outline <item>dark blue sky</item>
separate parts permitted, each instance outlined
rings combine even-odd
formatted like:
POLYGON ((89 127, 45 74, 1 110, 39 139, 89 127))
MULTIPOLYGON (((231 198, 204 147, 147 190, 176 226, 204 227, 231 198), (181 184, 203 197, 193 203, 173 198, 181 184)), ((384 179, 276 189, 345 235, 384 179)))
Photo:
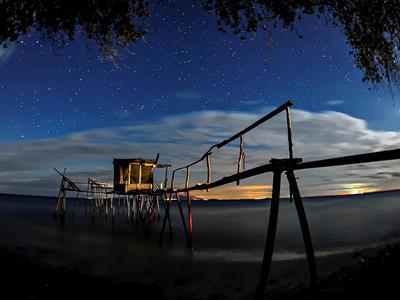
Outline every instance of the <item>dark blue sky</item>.
MULTIPOLYGON (((25 193, 52 194, 57 186, 51 170, 52 166, 65 167, 79 178, 94 176, 109 181, 112 175, 111 162, 113 157, 154 157, 157 152, 162 152, 164 159, 178 166, 200 156, 211 142, 217 142, 290 98, 295 100, 294 124, 295 152, 308 159, 372 151, 394 147, 400 130, 398 93, 394 98, 386 87, 371 91, 369 85, 361 82, 362 74, 355 66, 344 37, 339 28, 331 27, 313 17, 308 17, 297 23, 297 31, 277 29, 269 33, 261 32, 243 42, 231 33, 218 33, 215 17, 206 13, 198 4, 193 5, 188 1, 175 1, 153 9, 145 40, 120 50, 120 55, 114 62, 100 59, 96 45, 80 37, 60 50, 34 32, 22 38, 19 44, 0 50, 0 97, 2 105, 0 115, 0 169, 0 192, 12 192, 16 184, 24 183, 25 193), (196 134, 205 138, 184 144, 184 140, 190 140, 196 134), (167 139, 175 137, 174 145, 167 139), (180 145, 176 147, 177 135, 180 145), (30 164, 19 163, 30 160, 30 164)), ((356 192, 394 187, 397 169, 382 169, 385 174, 378 183, 367 177, 377 170, 361 175, 360 171, 349 170, 347 178, 342 171, 336 174, 343 181, 322 190, 326 193, 336 193, 351 189, 356 192)), ((328 175, 317 173, 310 182, 305 194, 321 194, 321 178, 328 182, 328 175)), ((276 157, 286 155, 286 149, 277 147, 273 152, 276 157)), ((254 182, 262 192, 264 182, 254 182)), ((263 163, 266 158, 257 153, 263 163)), ((269 139, 260 136, 259 141, 269 139)))
POLYGON ((22 137, 30 139, 57 136, 72 132, 93 128, 125 125, 135 121, 148 122, 160 116, 198 110, 225 110, 256 111, 259 105, 273 106, 292 98, 296 101, 295 107, 311 111, 337 110, 368 120, 374 129, 399 129, 399 122, 382 121, 390 116, 394 108, 390 94, 387 90, 369 91, 368 85, 361 82, 361 72, 353 66, 353 60, 348 54, 349 49, 340 30, 329 27, 311 17, 298 23, 297 29, 302 39, 294 31, 274 30, 271 37, 261 31, 258 36, 243 43, 231 33, 221 33, 216 30, 215 19, 196 6, 172 3, 154 11, 145 41, 132 45, 129 52, 122 50, 115 63, 99 60, 97 47, 89 43, 89 50, 81 38, 62 49, 54 49, 50 42, 43 41, 38 34, 33 33, 26 37, 15 47, 14 52, 0 67, 0 96, 3 102, 0 138, 4 141, 16 141, 22 137))

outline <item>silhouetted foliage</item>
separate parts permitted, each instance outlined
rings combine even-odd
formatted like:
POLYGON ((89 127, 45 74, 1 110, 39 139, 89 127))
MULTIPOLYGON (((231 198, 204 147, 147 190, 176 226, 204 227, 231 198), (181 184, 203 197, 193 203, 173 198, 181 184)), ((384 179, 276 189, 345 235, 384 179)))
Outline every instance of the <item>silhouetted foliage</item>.
POLYGON ((306 15, 315 15, 342 29, 353 50, 349 53, 354 56, 356 65, 364 74, 363 80, 375 83, 382 83, 385 79, 390 83, 398 84, 400 69, 399 61, 400 35, 400 0, 327 0, 323 1, 309 0, 288 0, 284 1, 264 0, 206 0, 204 5, 207 11, 214 13, 218 16, 218 26, 220 31, 225 32, 228 28, 244 39, 247 33, 256 33, 259 29, 269 30, 273 27, 280 26, 293 29, 296 21, 306 15))
MULTIPOLYGON (((400 0, 328 0, 322 1, 306 0, 200 0, 207 12, 214 13, 217 17, 219 31, 231 31, 243 39, 249 34, 262 30, 268 31, 277 26, 293 29, 297 20, 306 15, 315 15, 342 29, 351 47, 356 66, 365 74, 363 80, 373 83, 381 83, 385 81, 398 84, 400 69, 399 60, 400 35, 400 0)), ((15 41, 32 27, 61 45, 67 39, 73 40, 78 29, 86 34, 87 38, 96 41, 104 57, 114 57, 117 53, 115 48, 119 45, 125 46, 142 38, 146 34, 145 21, 150 15, 150 2, 145 0, 79 0, 53 0, 0 0, 0 44, 15 41)), ((154 1, 157 6, 164 1, 154 1)))
POLYGON ((93 40, 98 44, 102 55, 108 57, 113 57, 117 54, 116 49, 117 45, 125 46, 142 38, 145 33, 144 22, 150 15, 149 2, 142 0, 27 0, 0 0, 0 43, 16 42, 21 35, 25 34, 32 28, 42 33, 57 44, 62 45, 67 40, 73 40, 78 29, 84 33, 89 40, 93 40))

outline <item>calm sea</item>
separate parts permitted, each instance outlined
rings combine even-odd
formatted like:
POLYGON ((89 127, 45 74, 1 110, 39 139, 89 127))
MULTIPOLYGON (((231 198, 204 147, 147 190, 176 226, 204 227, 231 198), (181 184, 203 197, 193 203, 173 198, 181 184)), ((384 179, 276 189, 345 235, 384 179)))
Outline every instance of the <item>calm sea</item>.
MULTIPOLYGON (((195 202, 193 206, 194 252, 189 254, 185 249, 184 234, 176 206, 172 207, 172 217, 174 233, 172 241, 166 238, 162 249, 158 245, 160 222, 152 224, 150 236, 145 236, 141 223, 129 224, 123 211, 117 212, 115 223, 99 214, 94 221, 84 211, 83 207, 78 208, 73 218, 70 213, 63 222, 53 217, 56 199, 52 198, 21 196, 0 195, 0 244, 12 248, 18 247, 22 251, 29 251, 51 262, 76 264, 90 271, 117 277, 129 277, 153 280, 156 272, 164 276, 178 267, 193 268, 197 265, 238 263, 242 264, 254 263, 258 266, 262 256, 269 213, 269 201, 241 201, 195 202)), ((350 252, 400 238, 400 192, 391 192, 343 197, 305 198, 304 203, 308 218, 314 245, 318 257, 350 252)), ((288 261, 304 257, 304 247, 294 204, 286 200, 281 201, 276 245, 274 257, 274 261, 288 261)), ((71 200, 68 209, 72 208, 71 200)))

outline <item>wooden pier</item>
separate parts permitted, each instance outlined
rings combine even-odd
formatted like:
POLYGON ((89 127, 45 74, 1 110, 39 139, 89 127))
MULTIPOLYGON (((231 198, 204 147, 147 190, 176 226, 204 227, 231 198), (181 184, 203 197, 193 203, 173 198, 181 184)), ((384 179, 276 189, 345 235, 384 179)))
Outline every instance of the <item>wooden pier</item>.
MULTIPOLYGON (((172 175, 171 185, 167 192, 169 193, 169 199, 160 236, 159 244, 162 245, 166 224, 170 224, 170 212, 172 195, 175 195, 186 238, 188 248, 193 249, 193 220, 191 207, 190 192, 198 190, 207 190, 235 182, 239 184, 240 180, 267 173, 273 173, 272 193, 269 220, 262 264, 258 283, 256 287, 254 296, 255 300, 264 299, 267 282, 271 265, 279 213, 279 208, 282 172, 286 175, 288 181, 290 198, 294 200, 305 246, 311 283, 311 299, 319 299, 318 275, 313 245, 306 215, 300 191, 297 182, 294 171, 308 169, 330 167, 400 159, 400 149, 388 150, 305 162, 300 158, 293 158, 293 151, 291 108, 293 101, 289 100, 284 104, 226 140, 214 145, 197 160, 185 166, 173 170, 172 175), (244 135, 284 111, 286 112, 288 147, 288 157, 281 159, 272 159, 267 163, 244 171, 244 135), (237 139, 240 139, 237 173, 216 180, 211 182, 211 155, 213 150, 220 148, 237 139), (189 180, 191 167, 206 160, 207 174, 207 182, 190 185, 189 180), (186 173, 185 187, 181 188, 175 188, 174 183, 175 172, 185 169, 186 173), (187 217, 185 217, 179 198, 180 193, 186 194, 188 203, 187 217)), ((169 226, 171 235, 173 229, 169 226)))
POLYGON ((146 233, 149 233, 151 223, 156 219, 161 219, 162 211, 166 211, 166 189, 165 187, 168 183, 168 170, 169 164, 162 164, 158 163, 158 153, 156 160, 149 160, 137 158, 133 159, 114 159, 114 185, 112 186, 92 178, 88 178, 87 183, 73 181, 65 175, 66 170, 62 173, 55 169, 58 174, 62 176, 56 208, 56 216, 64 217, 66 212, 67 196, 67 192, 76 192, 72 216, 74 215, 76 204, 79 199, 79 193, 84 193, 84 188, 79 186, 86 184, 86 195, 85 212, 90 213, 93 222, 98 215, 104 215, 106 220, 110 214, 113 224, 116 216, 116 210, 119 214, 120 209, 124 210, 128 222, 133 224, 140 220, 146 233), (153 171, 156 167, 165 169, 165 176, 163 182, 159 184, 154 182, 153 171))
MULTIPOLYGON (((111 206, 112 215, 114 216, 114 200, 120 208, 121 197, 125 204, 128 221, 135 222, 137 218, 141 219, 146 231, 157 213, 160 218, 160 202, 165 211, 158 245, 162 246, 166 228, 168 223, 170 237, 173 233, 170 210, 174 197, 179 211, 188 249, 193 250, 193 221, 191 192, 198 190, 208 190, 231 183, 240 184, 241 180, 262 174, 273 173, 272 195, 267 232, 263 257, 259 278, 254 297, 257 300, 264 299, 266 287, 270 271, 278 221, 282 174, 284 173, 288 182, 290 199, 294 201, 306 251, 311 284, 311 299, 319 299, 318 274, 310 231, 299 187, 295 175, 295 171, 300 170, 348 165, 400 159, 400 148, 389 150, 303 162, 302 158, 294 157, 292 134, 292 125, 291 108, 293 101, 289 100, 254 123, 223 141, 212 146, 197 160, 191 163, 173 170, 169 188, 167 188, 168 180, 168 164, 158 164, 158 154, 156 160, 130 159, 114 159, 114 188, 110 191, 103 185, 89 178, 88 182, 87 199, 91 201, 95 198, 96 208, 108 212, 108 200, 111 206), (245 135, 256 128, 284 111, 286 118, 288 149, 287 157, 281 158, 272 158, 269 162, 245 171, 245 135), (239 150, 236 173, 212 181, 212 153, 239 138, 239 150), (206 182, 191 185, 191 168, 195 165, 206 162, 206 182), (163 184, 158 185, 153 182, 153 168, 165 168, 165 176, 163 184), (184 186, 180 188, 175 187, 175 178, 178 171, 183 171, 185 175, 184 186), (181 198, 182 193, 187 198, 187 213, 183 210, 181 198), (113 197, 106 197, 112 193, 113 197)), ((66 197, 68 191, 77 192, 76 199, 83 190, 75 183, 65 175, 65 168, 63 173, 56 171, 62 176, 56 210, 56 214, 64 216, 66 209, 66 197)))

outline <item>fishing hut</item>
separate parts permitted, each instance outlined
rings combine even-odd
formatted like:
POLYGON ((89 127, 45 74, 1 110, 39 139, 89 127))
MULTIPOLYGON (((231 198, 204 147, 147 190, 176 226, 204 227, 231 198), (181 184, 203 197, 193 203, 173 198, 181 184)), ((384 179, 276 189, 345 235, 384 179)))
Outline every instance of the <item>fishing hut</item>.
POLYGON ((126 159, 113 159, 114 171, 114 193, 119 196, 125 196, 128 212, 128 221, 135 221, 139 217, 143 221, 147 228, 156 215, 159 219, 161 215, 160 206, 160 202, 165 205, 166 188, 168 183, 168 168, 172 165, 158 163, 159 153, 155 160, 138 158, 126 159), (154 169, 165 169, 164 181, 158 183, 154 181, 154 169))
MULTIPOLYGON (((134 222, 139 218, 142 222, 146 231, 148 231, 151 221, 156 217, 161 218, 161 205, 165 210, 166 189, 168 182, 168 168, 172 165, 158 163, 159 153, 155 160, 138 158, 128 159, 113 159, 114 171, 113 186, 99 181, 92 178, 88 178, 86 192, 86 199, 85 212, 90 206, 90 210, 93 220, 97 214, 104 213, 106 218, 111 213, 113 222, 116 213, 121 209, 127 212, 129 222, 134 222), (155 182, 154 169, 165 169, 164 177, 161 182, 155 182)), ((64 216, 66 210, 67 196, 67 192, 76 192, 73 211, 74 212, 80 193, 84 192, 84 188, 78 186, 86 183, 73 181, 65 175, 65 168, 63 173, 54 168, 58 174, 62 176, 56 208, 56 215, 64 216)))

